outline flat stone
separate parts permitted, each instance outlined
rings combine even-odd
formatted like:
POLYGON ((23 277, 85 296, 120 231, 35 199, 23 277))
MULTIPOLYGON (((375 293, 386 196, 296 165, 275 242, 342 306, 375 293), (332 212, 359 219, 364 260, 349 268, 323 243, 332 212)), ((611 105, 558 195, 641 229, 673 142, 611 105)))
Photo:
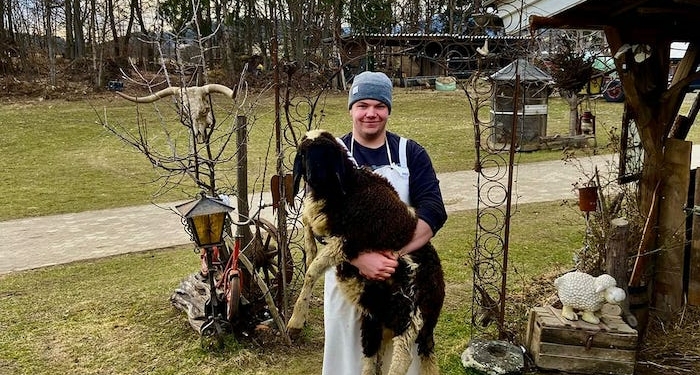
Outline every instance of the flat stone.
POLYGON ((461 360, 465 369, 469 369, 476 370, 487 375, 498 375, 521 374, 525 366, 522 348, 503 341, 491 340, 473 339, 466 350, 462 353, 461 360))

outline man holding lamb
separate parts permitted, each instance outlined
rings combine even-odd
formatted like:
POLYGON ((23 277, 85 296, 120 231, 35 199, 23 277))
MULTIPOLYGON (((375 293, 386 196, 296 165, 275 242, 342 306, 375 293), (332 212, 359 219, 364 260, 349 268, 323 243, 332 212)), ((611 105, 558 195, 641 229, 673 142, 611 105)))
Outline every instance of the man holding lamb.
MULTIPOLYGON (((389 249, 362 253, 350 262, 364 277, 374 280, 384 280, 392 276, 398 264, 397 258, 420 248, 428 242, 445 223, 447 216, 437 177, 430 158, 425 149, 416 142, 387 131, 386 127, 392 108, 392 81, 382 72, 363 72, 355 77, 349 93, 348 106, 352 122, 352 131, 340 138, 358 165, 371 167, 374 172, 388 179, 403 201, 415 209, 418 220, 412 240, 401 249, 389 249)), ((338 288, 335 268, 330 268, 325 274, 324 303, 325 343, 324 348, 323 375, 359 375, 362 369, 362 351, 358 308, 347 300, 338 288)), ((420 374, 420 364, 414 352, 414 360, 407 374, 420 374)))

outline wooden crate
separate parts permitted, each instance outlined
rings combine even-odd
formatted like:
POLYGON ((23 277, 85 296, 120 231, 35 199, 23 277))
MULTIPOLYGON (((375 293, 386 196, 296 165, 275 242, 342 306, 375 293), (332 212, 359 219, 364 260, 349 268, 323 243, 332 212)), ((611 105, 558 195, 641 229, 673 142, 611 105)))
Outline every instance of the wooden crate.
POLYGON ((535 307, 530 313, 525 343, 538 368, 575 373, 590 374, 629 375, 634 373, 638 335, 637 331, 628 326, 619 316, 609 315, 602 315, 600 324, 596 325, 581 321, 569 321, 562 317, 560 309, 549 307, 535 307))

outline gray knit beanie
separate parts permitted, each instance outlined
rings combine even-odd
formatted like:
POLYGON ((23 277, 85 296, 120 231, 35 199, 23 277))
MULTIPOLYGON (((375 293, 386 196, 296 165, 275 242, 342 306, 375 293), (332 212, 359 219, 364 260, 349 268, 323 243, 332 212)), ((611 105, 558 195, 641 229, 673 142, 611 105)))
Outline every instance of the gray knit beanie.
POLYGON ((356 76, 350 89, 348 101, 348 109, 350 109, 355 102, 365 99, 372 99, 382 102, 387 105, 390 113, 391 113, 392 100, 392 90, 393 86, 392 82, 387 75, 381 72, 375 72, 365 71, 356 76))

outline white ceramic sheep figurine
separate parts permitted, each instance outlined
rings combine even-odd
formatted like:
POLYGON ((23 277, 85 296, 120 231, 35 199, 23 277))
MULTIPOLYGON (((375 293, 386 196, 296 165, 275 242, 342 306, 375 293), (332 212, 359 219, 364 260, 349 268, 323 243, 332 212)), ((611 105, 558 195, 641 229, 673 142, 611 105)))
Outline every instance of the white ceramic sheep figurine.
POLYGON ((563 275, 554 280, 554 284, 557 289, 559 298, 563 305, 562 310, 562 316, 567 319, 573 321, 578 320, 578 316, 575 310, 582 311, 581 319, 586 322, 594 324, 598 324, 600 320, 596 314, 606 302, 612 304, 619 304, 627 297, 624 290, 616 286, 616 281, 612 276, 605 274, 595 277, 582 272, 574 271, 563 275))

